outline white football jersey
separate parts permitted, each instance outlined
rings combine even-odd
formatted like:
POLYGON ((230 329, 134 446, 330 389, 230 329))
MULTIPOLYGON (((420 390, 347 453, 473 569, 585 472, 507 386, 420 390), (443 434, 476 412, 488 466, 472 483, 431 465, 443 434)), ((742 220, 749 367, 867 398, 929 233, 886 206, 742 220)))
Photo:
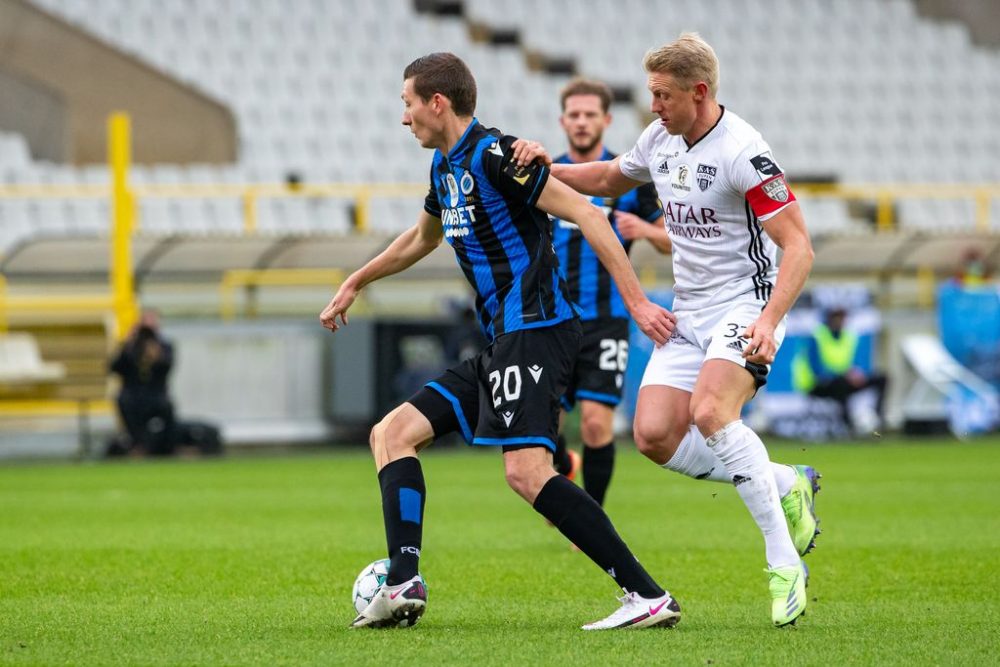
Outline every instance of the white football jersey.
POLYGON ((776 246, 760 225, 795 200, 778 165, 771 156, 770 149, 757 130, 729 110, 723 109, 720 119, 699 141, 689 147, 683 136, 670 135, 658 119, 647 127, 631 150, 620 157, 620 171, 632 180, 654 182, 662 203, 667 230, 673 246, 674 293, 680 307, 691 309, 728 302, 742 296, 767 302, 777 275, 776 246))

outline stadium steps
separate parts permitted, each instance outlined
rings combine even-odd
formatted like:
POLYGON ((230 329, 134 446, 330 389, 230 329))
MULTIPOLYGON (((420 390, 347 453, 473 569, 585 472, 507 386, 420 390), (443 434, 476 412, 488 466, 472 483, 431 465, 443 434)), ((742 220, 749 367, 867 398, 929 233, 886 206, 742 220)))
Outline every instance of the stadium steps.
POLYGON ((36 409, 45 410, 44 404, 59 404, 69 411, 74 411, 73 403, 85 402, 98 404, 104 402, 108 395, 108 374, 109 340, 106 328, 102 321, 39 322, 15 325, 11 329, 28 333, 35 338, 44 361, 62 364, 66 370, 66 376, 58 382, 20 386, 0 385, 0 413, 17 412, 20 408, 33 413, 36 409))

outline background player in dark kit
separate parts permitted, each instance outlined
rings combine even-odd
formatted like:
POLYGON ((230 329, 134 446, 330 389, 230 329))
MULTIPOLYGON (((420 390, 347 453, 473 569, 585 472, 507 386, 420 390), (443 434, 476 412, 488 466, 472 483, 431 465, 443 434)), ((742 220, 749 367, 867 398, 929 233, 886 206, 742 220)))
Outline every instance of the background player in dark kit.
MULTIPOLYGON (((554 247, 572 299, 581 316, 583 335, 580 353, 572 371, 569 388, 563 398, 563 408, 568 411, 580 404, 580 433, 583 446, 582 467, 584 488, 599 504, 603 503, 614 469, 614 410, 621 398, 629 350, 629 314, 611 276, 601 263, 577 225, 569 221, 553 219, 554 247)), ((570 150, 555 159, 556 163, 568 164, 612 159, 616 156, 603 145, 603 133, 612 121, 610 110, 612 94, 608 86, 600 81, 578 78, 569 82, 560 93, 561 110, 560 123, 566 135, 570 150)), ((591 197, 592 202, 607 213, 609 222, 628 254, 634 240, 646 239, 660 252, 669 254, 671 247, 655 188, 652 184, 645 184, 618 197, 591 197)), ((581 459, 573 450, 568 449, 561 429, 554 460, 557 471, 573 480, 581 459)))

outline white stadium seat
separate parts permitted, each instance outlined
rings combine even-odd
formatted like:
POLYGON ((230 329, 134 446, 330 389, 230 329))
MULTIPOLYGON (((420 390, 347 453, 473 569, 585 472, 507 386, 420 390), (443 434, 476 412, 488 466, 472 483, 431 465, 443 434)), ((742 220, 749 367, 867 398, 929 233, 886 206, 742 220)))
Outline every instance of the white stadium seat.
MULTIPOLYGON (((617 153, 628 149, 647 121, 648 96, 640 60, 647 49, 669 41, 681 30, 697 30, 714 44, 723 66, 720 99, 763 131, 786 169, 793 174, 831 174, 846 182, 982 182, 999 180, 1000 55, 972 45, 967 28, 957 23, 932 21, 919 16, 912 0, 833 2, 786 0, 622 0, 612 3, 601 0, 465 0, 466 17, 496 28, 518 28, 524 50, 574 57, 580 72, 635 91, 633 105, 616 105, 606 143, 617 153), (960 91, 971 102, 957 113, 944 112, 936 98, 942 89, 960 91), (964 158, 941 167, 942 137, 952 146, 964 147, 964 158)), ((411 3, 390 0, 301 0, 292 4, 270 0, 34 0, 39 6, 218 98, 236 114, 240 143, 238 165, 226 171, 203 165, 134 167, 133 183, 281 182, 291 169, 312 181, 424 181, 429 157, 399 125, 401 70, 412 58, 433 50, 449 49, 465 57, 478 78, 482 121, 518 135, 540 139, 558 153, 566 143, 557 124, 558 91, 567 78, 530 71, 522 48, 474 43, 463 18, 417 15, 411 3)), ((41 165, 34 161, 22 136, 0 132, 0 174, 7 183, 106 184, 106 169, 41 165)), ((233 202, 195 200, 170 206, 144 201, 143 213, 152 228, 205 230, 233 228, 233 202)), ((262 226, 275 230, 318 230, 302 201, 276 200, 263 206, 262 226)), ((814 208, 824 230, 850 221, 825 202, 814 208)), ((925 226, 921 213, 905 205, 907 225, 925 226)), ((394 218, 397 204, 384 203, 385 219, 394 218)), ((966 217, 949 208, 948 219, 970 224, 966 217)))

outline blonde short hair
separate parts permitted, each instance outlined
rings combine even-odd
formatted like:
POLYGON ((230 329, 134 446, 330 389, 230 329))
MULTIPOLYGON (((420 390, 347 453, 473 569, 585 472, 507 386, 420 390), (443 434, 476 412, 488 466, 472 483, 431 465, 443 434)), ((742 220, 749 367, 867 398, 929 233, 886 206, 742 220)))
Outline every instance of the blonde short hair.
POLYGON ((716 96, 719 83, 719 61, 712 47, 695 32, 682 33, 679 38, 673 42, 647 52, 644 58, 643 64, 647 72, 672 75, 684 89, 689 89, 699 81, 706 82, 712 97, 716 96))

